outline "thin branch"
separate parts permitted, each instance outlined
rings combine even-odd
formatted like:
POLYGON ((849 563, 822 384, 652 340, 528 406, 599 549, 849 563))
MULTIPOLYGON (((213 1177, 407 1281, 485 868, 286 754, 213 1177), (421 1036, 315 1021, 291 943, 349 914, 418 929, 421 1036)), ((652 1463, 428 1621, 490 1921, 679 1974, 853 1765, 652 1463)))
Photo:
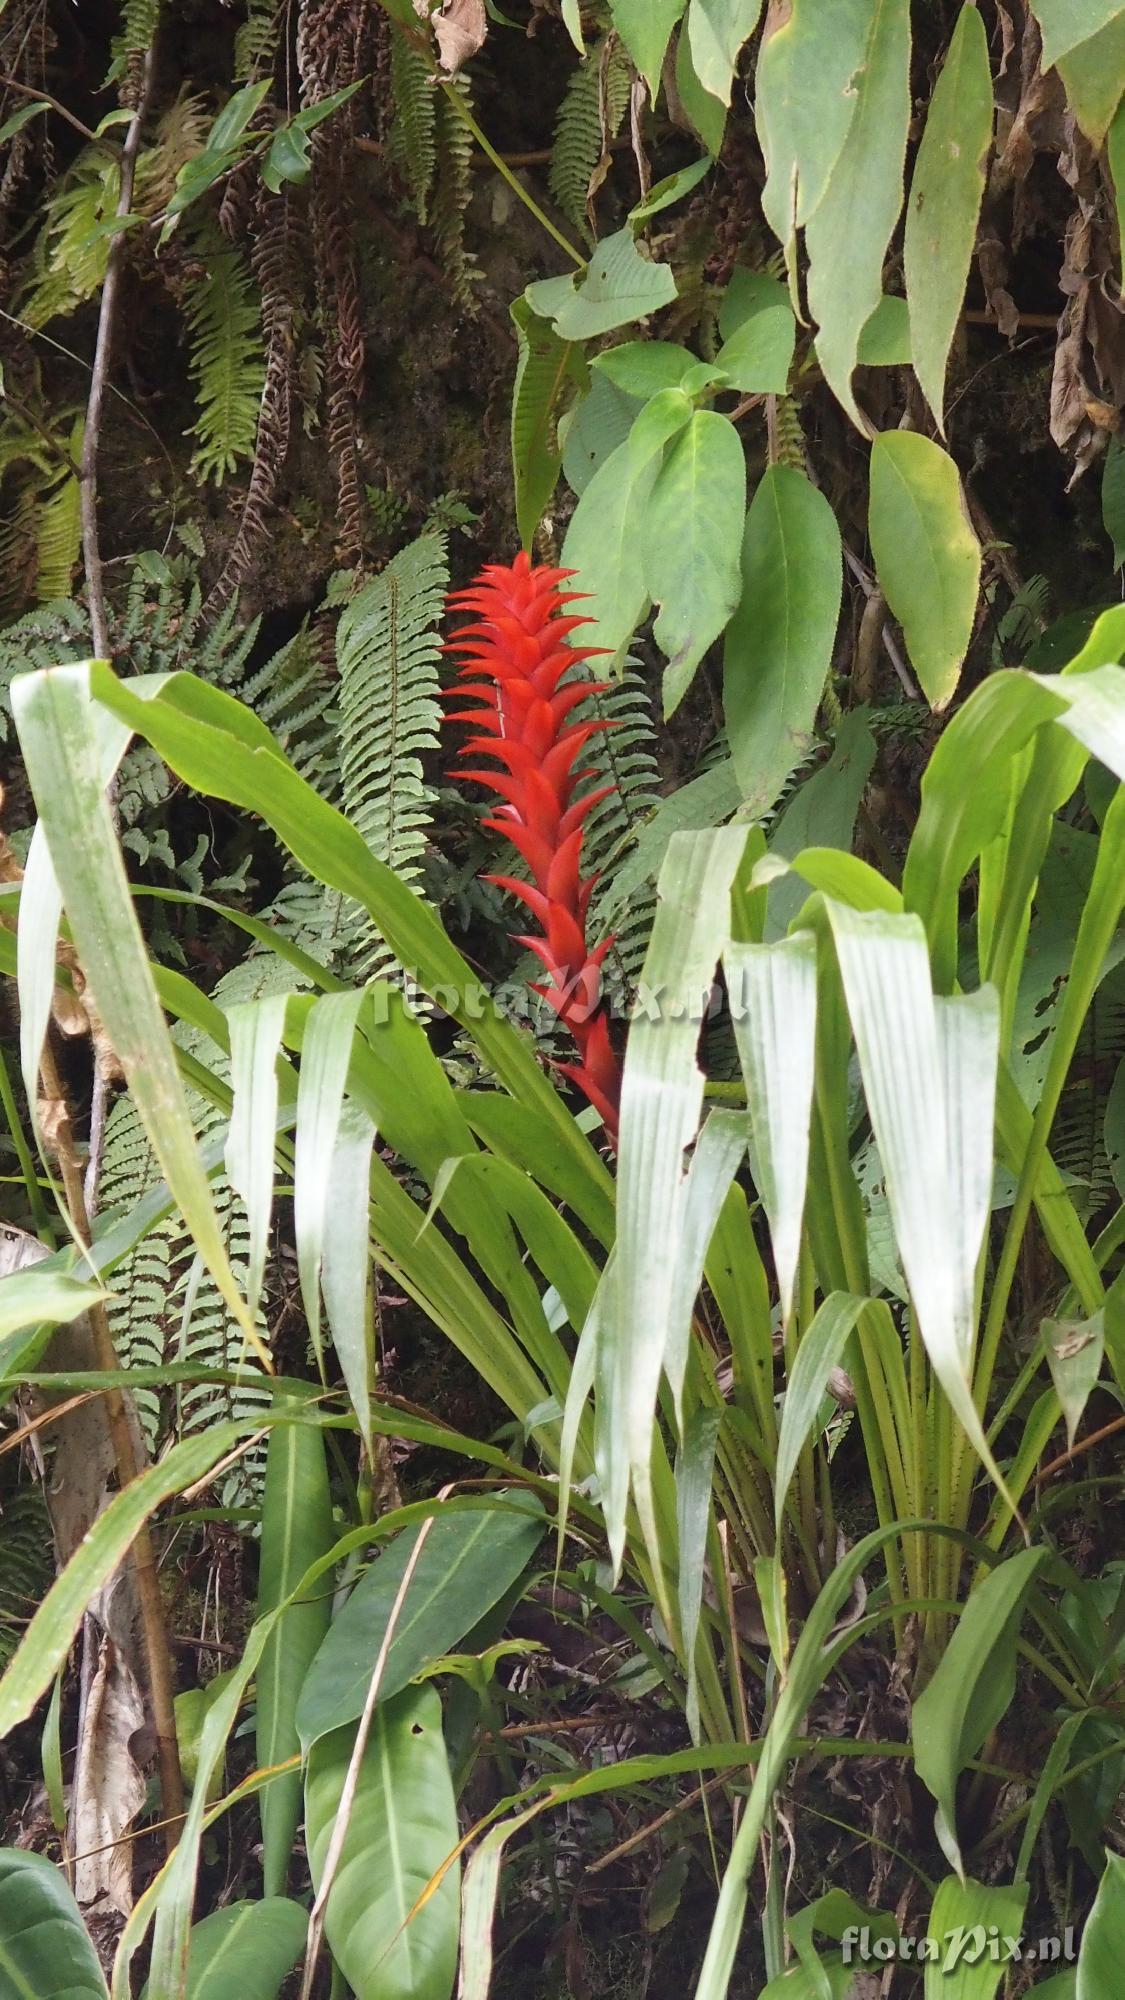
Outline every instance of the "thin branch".
POLYGON ((41 88, 28 86, 5 74, 0 74, 0 85, 20 95, 40 102, 55 112, 85 139, 113 159, 117 158, 116 149, 106 140, 87 126, 78 118, 59 100, 41 88))
MULTIPOLYGON (((97 515, 97 469, 101 424, 112 352, 119 289, 125 249, 124 229, 111 237, 100 304, 97 334, 86 414, 82 459, 81 492, 82 545, 94 656, 108 659, 109 649, 97 515)), ((121 221, 130 214, 142 129, 151 96, 155 66, 153 41, 146 52, 141 86, 122 150, 119 195, 115 217, 121 221)))

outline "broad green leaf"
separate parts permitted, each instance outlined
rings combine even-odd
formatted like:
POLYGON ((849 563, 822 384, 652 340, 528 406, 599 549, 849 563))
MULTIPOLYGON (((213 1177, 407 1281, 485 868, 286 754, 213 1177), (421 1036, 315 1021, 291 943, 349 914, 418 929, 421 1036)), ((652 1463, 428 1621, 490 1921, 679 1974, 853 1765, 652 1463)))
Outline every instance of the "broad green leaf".
MULTIPOLYGON (((545 1529, 542 1511, 534 1497, 521 1493, 507 1503, 482 1503, 481 1508, 437 1516, 420 1552, 395 1628, 380 1684, 380 1702, 395 1696, 422 1667, 454 1648, 526 1568, 545 1529)), ((361 1715, 373 1665, 418 1536, 407 1530, 393 1540, 362 1577, 324 1637, 303 1686, 295 1720, 305 1750, 322 1737, 361 1715)))
POLYGON ((739 557, 745 512, 745 463, 742 442, 729 419, 713 411, 696 411, 670 448, 651 491, 642 524, 638 524, 647 594, 659 607, 653 635, 667 658, 663 688, 665 718, 677 708, 705 651, 725 627, 738 604, 740 587, 739 557))
POLYGON ((44 1857, 30 1851, 0 1848, 0 2000, 106 2000, 107 1990, 98 1957, 62 1871, 44 1857))
POLYGON ((717 98, 724 107, 729 106, 733 76, 740 51, 756 28, 763 0, 690 0, 686 22, 686 29, 694 69, 703 87, 717 98))
POLYGON ((214 122, 208 134, 206 144, 208 148, 220 152, 235 146, 243 136, 270 90, 269 81, 263 81, 247 85, 234 92, 214 122))
POLYGON ((839 1952, 816 1954, 817 1963, 815 1973, 799 1961, 771 1979, 760 1990, 756 2000, 848 2000, 855 1987, 856 1967, 839 1952))
POLYGON ((511 445, 517 525, 523 547, 530 549, 535 530, 554 492, 561 461, 555 440, 555 421, 559 399, 573 362, 573 347, 561 339, 548 321, 539 317, 522 296, 509 308, 517 335, 517 359, 511 407, 511 445))
POLYGON ((774 1475, 776 1533, 780 1540, 785 1501, 801 1451, 812 1430, 832 1369, 838 1365, 867 1300, 844 1293, 832 1293, 825 1299, 801 1339, 785 1390, 774 1475))
MULTIPOLYGON (((278 1422, 270 1434, 263 1491, 258 1600, 259 1617, 273 1611, 289 1597, 307 1571, 333 1544, 335 1536, 323 1434, 314 1424, 278 1422)), ((306 1674, 332 1619, 328 1579, 304 1601, 285 1609, 266 1643, 257 1675, 256 1755, 259 1766, 265 1768, 284 1762, 301 1748, 296 1723, 298 1699, 306 1674)), ((283 1896, 300 1813, 302 1786, 299 1771, 275 1778, 260 1795, 265 1896, 283 1896)))
POLYGON ((756 1186, 767 1214, 784 1321, 790 1318, 799 1256, 806 1190, 815 1063, 817 1003, 817 950, 815 938, 807 932, 771 944, 727 943, 723 955, 735 1033, 747 1092, 751 1132, 751 1162, 756 1186))
POLYGON ((1005 1713, 1015 1693, 1016 1640, 1026 1594, 1046 1553, 1045 1548, 1025 1549, 1000 1564, 976 1585, 962 1610, 956 1628, 935 1673, 913 1704, 911 1731, 916 1771, 936 1801, 935 1830, 944 1854, 963 1881, 964 1873, 956 1832, 955 1805, 958 1776, 1005 1713))
POLYGON ((1125 1956, 1125 1859, 1107 1850, 1105 1870, 1083 1933, 1079 1954, 1075 2000, 1115 2000, 1120 1988, 1121 1969, 1125 1956))
POLYGON ((119 1566, 143 1522, 165 1500, 204 1476, 225 1453, 253 1431, 254 1420, 222 1422, 174 1447, 158 1463, 150 1467, 109 1503, 66 1567, 43 1598, 0 1682, 0 1738, 6 1737, 17 1724, 27 1718, 66 1657, 90 1599, 119 1566))
POLYGON ((703 86, 696 72, 691 54, 689 33, 682 27, 677 37, 675 68, 675 83, 682 110, 712 157, 718 158, 721 153, 726 130, 727 112, 717 99, 703 86))
POLYGON ((650 1548, 656 1540, 651 1481, 652 1427, 676 1286, 679 1232, 685 1186, 683 1155, 696 1133, 703 1100, 703 1076, 695 1060, 698 1034, 717 963, 729 933, 729 887, 746 844, 746 829, 733 827, 716 833, 682 834, 672 839, 659 879, 657 909, 641 982, 642 991, 660 998, 651 1013, 643 1006, 631 1025, 622 1090, 617 1204, 618 1236, 615 1275, 597 1346, 599 1466, 610 1551, 618 1568, 623 1554, 629 1486, 633 1489, 650 1548))
POLYGON ((285 1022, 287 995, 280 993, 232 1006, 228 1011, 233 1101, 226 1142, 225 1165, 232 1185, 245 1204, 249 1230, 246 1297, 248 1312, 257 1313, 267 1253, 274 1192, 274 1145, 278 1104, 277 1064, 285 1022))
POLYGON ((670 266, 647 259, 636 244, 631 226, 600 241, 580 279, 554 280, 528 285, 525 296, 533 311, 553 321, 556 333, 562 341, 580 341, 605 333, 658 310, 676 297, 676 285, 670 266))
POLYGON ((637 69, 648 84, 650 98, 655 103, 663 63, 672 31, 684 11, 685 0, 613 0, 612 11, 613 23, 637 69))
POLYGON ((50 107, 46 98, 23 103, 0 127, 0 144, 5 143, 34 118, 46 112, 50 107))
MULTIPOLYGON (((863 709, 845 713, 828 763, 803 780, 775 824, 770 842, 770 855, 789 860, 808 848, 850 850, 857 812, 876 756, 876 745, 863 709)), ((771 885, 765 934, 767 941, 782 935, 807 899, 804 885, 791 875, 771 885)))
POLYGON ((66 1324, 110 1295, 102 1286, 74 1277, 69 1277, 55 1269, 43 1270, 34 1265, 12 1272, 0 1279, 0 1343, 0 1377, 7 1378, 11 1371, 6 1355, 7 1342, 40 1326, 66 1324))
POLYGON ((341 1117, 329 1172, 328 1204, 325 1222, 321 1282, 332 1339, 368 1456, 372 1451, 371 1399, 374 1388, 374 1334, 370 1302, 369 1197, 370 1167, 376 1129, 373 1121, 359 1105, 347 1102, 341 1117))
POLYGON ((285 183, 300 184, 308 175, 311 165, 311 145, 306 133, 294 122, 281 127, 274 133, 260 167, 262 182, 271 193, 279 193, 285 183))
POLYGON ((959 474, 951 458, 936 443, 916 432, 881 432, 872 447, 869 532, 877 574, 892 613, 902 626, 907 648, 925 694, 934 710, 942 710, 952 698, 972 633, 981 569, 981 549, 964 511, 959 474))
POLYGON ((942 72, 932 97, 910 187, 905 234, 905 274, 913 363, 920 384, 943 432, 944 383, 950 347, 962 307, 984 187, 984 165, 992 133, 993 92, 985 25, 975 6, 962 6, 942 72))
POLYGON ((1125 99, 1115 114, 1107 135, 1107 153, 1116 199, 1116 212, 1120 237, 1125 241, 1125 99))
POLYGON ((1088 1320, 1079 1322, 1047 1320, 1043 1323, 1043 1340, 1052 1380, 1065 1418, 1068 1449, 1073 1448, 1078 1426, 1088 1400, 1100 1376, 1105 1344, 1104 1313, 1100 1312, 1088 1320))
POLYGON ((102 1018, 159 1161, 200 1255, 246 1338, 263 1354, 253 1321, 234 1278, 197 1147, 183 1082, 157 997, 105 791, 90 693, 90 664, 24 676, 12 683, 12 702, 25 763, 78 950, 102 1018))
POLYGON ((682 199, 695 188, 714 163, 710 153, 702 158, 663 177, 629 211, 629 222, 636 228, 682 199))
POLYGON ((737 267, 725 289, 718 319, 722 342, 714 364, 727 376, 732 386, 746 393, 786 393, 795 343, 796 326, 788 295, 778 279, 737 267))
POLYGON ((583 610, 594 621, 583 633, 585 643, 605 647, 614 658, 607 665, 619 663, 635 630, 646 616, 650 604, 644 576, 642 538, 639 529, 660 462, 654 457, 637 466, 626 440, 597 471, 580 498, 565 537, 561 561, 580 575, 591 600, 583 610))
POLYGON ((987 1884, 953 1875, 941 1880, 923 1934, 939 1941, 939 1953, 926 1961, 924 1976, 924 2000, 991 2000, 1007 1977, 1007 1958, 1003 1940, 1021 1938, 1028 1885, 987 1884), (994 1956, 989 1947, 989 1938, 998 1938, 1001 1947, 994 1956))
POLYGON ((930 1362, 965 1432, 1003 1493, 1003 1482, 985 1440, 971 1393, 976 1267, 990 1211, 999 1014, 996 991, 988 986, 969 996, 934 1001, 924 932, 917 918, 878 911, 858 912, 829 899, 824 904, 830 921, 902 1265, 930 1362))
POLYGON ((590 386, 572 405, 559 426, 563 473, 575 493, 581 496, 598 469, 627 438, 642 406, 639 397, 624 391, 612 380, 599 372, 591 372, 590 386))
POLYGON ((844 143, 805 231, 809 260, 808 293, 810 311, 817 323, 817 356, 827 382, 853 421, 862 429, 869 428, 855 403, 851 383, 862 330, 881 300, 884 258, 902 206, 905 151, 911 109, 909 0, 873 0, 863 62, 854 79, 855 101, 844 143))
POLYGON ((683 347, 665 341, 630 341, 603 351, 592 360, 591 367, 596 374, 604 375, 628 397, 647 399, 667 388, 679 387, 688 373, 696 366, 696 357, 683 347))
POLYGON ((1121 0, 1032 0, 1032 10, 1038 20, 1042 33, 1042 67, 1044 72, 1071 50, 1100 32, 1122 12, 1121 0))
POLYGON ((796 228, 807 223, 821 202, 845 144, 858 101, 857 73, 863 65, 877 0, 838 0, 833 9, 831 34, 825 32, 821 0, 793 0, 789 7, 769 9, 756 69, 755 118, 768 172, 761 202, 768 222, 788 253, 796 228))
POLYGON ((910 364, 912 357, 912 349, 908 306, 906 300, 897 296, 884 294, 873 312, 865 323, 859 338, 857 357, 859 364, 867 366, 892 366, 910 364))
POLYGON ((298 1086, 294 1173, 294 1223, 296 1252, 303 1307, 315 1353, 320 1358, 320 1283, 334 1158, 353 1040, 363 993, 359 988, 346 992, 321 996, 313 1003, 304 1025, 298 1086))
POLYGON ((852 1932, 853 1950, 843 1955, 851 1962, 850 1975, 854 1980, 854 1933, 866 1929, 869 1939, 898 1938, 899 1932, 895 1918, 888 1912, 872 1911, 859 1904, 842 1889, 828 1891, 786 1920, 786 1930, 797 1951, 802 1967, 812 1979, 811 1995, 817 1992, 817 1972, 824 1963, 813 1942, 814 1933, 819 1933, 841 1942, 852 1932))
MULTIPOLYGON (((423 1893, 457 1844, 460 1831, 442 1731, 441 1703, 432 1687, 422 1686, 380 1703, 373 1716, 341 1859, 328 1898, 324 1926, 333 1956, 358 2000, 451 2000, 457 1957, 459 1868, 455 1863, 423 1901, 423 1893)), ((318 1889, 355 1738, 349 1726, 320 1739, 311 1751, 306 1786, 306 1832, 310 1869, 318 1889)))
MULTIPOLYGON (((195 1924, 190 1932, 186 2000, 276 2000, 287 1977, 301 1956, 308 1922, 301 1905, 268 1892, 261 1900, 230 1903, 195 1924)), ((140 2000, 154 2000, 147 1983, 140 2000)))
POLYGON ((767 469, 756 489, 746 518, 741 557, 741 597, 724 642, 723 703, 731 752, 748 816, 757 817, 771 808, 793 770, 807 752, 831 663, 842 592, 842 559, 839 530, 832 509, 822 494, 795 468, 777 464, 767 469))
POLYGON ((1125 82, 1125 12, 1124 8, 1094 36, 1074 48, 1056 64, 1069 102, 1080 128, 1096 149, 1101 149, 1120 103, 1125 82))

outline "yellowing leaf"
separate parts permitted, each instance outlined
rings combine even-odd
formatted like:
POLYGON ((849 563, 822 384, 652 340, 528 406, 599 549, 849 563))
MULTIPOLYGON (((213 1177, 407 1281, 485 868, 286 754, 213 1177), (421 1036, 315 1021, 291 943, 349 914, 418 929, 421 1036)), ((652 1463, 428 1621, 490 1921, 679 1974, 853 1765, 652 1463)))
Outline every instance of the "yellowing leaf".
POLYGON ((807 223, 819 205, 844 146, 857 104, 855 77, 862 64, 876 0, 834 0, 830 33, 826 33, 823 0, 771 0, 756 70, 755 118, 769 173, 761 200, 766 217, 780 241, 788 247, 796 227, 807 223))
POLYGON ((912 663, 932 708, 942 709, 952 697, 972 632, 981 566, 980 546, 963 510, 959 476, 951 458, 936 443, 914 432, 897 431, 879 434, 872 449, 869 533, 877 573, 891 611, 901 624, 912 663))
POLYGON ((944 382, 949 350, 962 306, 984 185, 984 162, 992 132, 993 104, 987 37, 981 16, 973 5, 962 8, 929 110, 911 186, 905 232, 905 271, 914 367, 921 386, 942 429, 944 382))

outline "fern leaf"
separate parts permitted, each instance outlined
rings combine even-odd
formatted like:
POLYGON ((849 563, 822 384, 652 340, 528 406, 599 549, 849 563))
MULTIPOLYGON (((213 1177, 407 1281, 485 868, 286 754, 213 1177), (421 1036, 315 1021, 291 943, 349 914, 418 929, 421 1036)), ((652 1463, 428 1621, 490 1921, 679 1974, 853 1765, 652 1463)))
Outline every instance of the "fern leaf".
POLYGON ((285 0, 249 0, 246 19, 236 31, 234 50, 234 73, 236 82, 243 83, 261 76, 272 67, 286 10, 285 0))
MULTIPOLYGON (((445 537, 428 533, 407 546, 354 597, 341 616, 336 638, 339 675, 340 761, 344 808, 373 853, 409 881, 418 876, 431 816, 432 795, 423 778, 422 755, 437 749, 439 727, 438 666, 442 648, 437 630, 448 582, 445 537)), ((364 918, 363 976, 386 959, 386 949, 364 918)))
POLYGON ((115 161, 108 159, 101 149, 90 146, 78 155, 61 187, 48 201, 46 215, 30 258, 26 287, 20 296, 19 315, 35 331, 60 314, 67 314, 96 294, 105 278, 110 239, 99 225, 115 212, 119 194, 119 169, 115 161))
MULTIPOLYGON (((596 938, 607 927, 600 914, 610 900, 616 875, 635 844, 640 827, 659 802, 659 775, 655 751, 656 739, 648 691, 639 674, 627 668, 618 681, 589 702, 590 709, 613 726, 598 733, 589 746, 589 762, 597 773, 596 785, 612 784, 615 790, 590 812, 584 843, 584 864, 597 874, 598 885, 592 898, 589 935, 596 938)), ((655 905, 655 888, 650 881, 613 912, 610 967, 626 990, 631 989, 639 975, 647 947, 655 905)))
MULTIPOLYGON (((39 603, 49 603, 70 596, 73 572, 79 553, 81 541, 81 483, 68 464, 44 492, 38 512, 36 539, 37 570, 36 577, 36 598, 39 603)), ((76 463, 81 457, 83 425, 80 419, 75 425, 70 437, 70 459, 76 463)))
POLYGON ((406 183, 420 223, 427 223, 429 199, 437 163, 436 96, 430 72, 419 50, 397 22, 390 22, 390 80, 395 114, 389 136, 389 155, 406 183))
POLYGON ((593 237, 588 210, 599 167, 607 155, 609 141, 616 136, 627 105, 631 75, 628 60, 616 36, 608 36, 587 55, 572 74, 557 117, 548 176, 551 195, 568 220, 592 242, 593 237))
POLYGON ((474 255, 466 249, 464 219, 470 197, 473 142, 470 129, 458 109, 458 102, 472 108, 468 79, 459 73, 442 91, 436 109, 437 155, 437 178, 429 218, 440 262, 447 273, 454 297, 469 314, 476 309, 475 286, 480 276, 474 255))
POLYGON ((200 440, 191 464, 199 479, 219 483, 240 463, 253 455, 264 376, 264 363, 258 297, 249 268, 237 247, 223 243, 212 229, 201 232, 198 246, 208 266, 206 277, 189 291, 186 303, 191 355, 191 372, 195 381, 199 415, 190 433, 200 440))

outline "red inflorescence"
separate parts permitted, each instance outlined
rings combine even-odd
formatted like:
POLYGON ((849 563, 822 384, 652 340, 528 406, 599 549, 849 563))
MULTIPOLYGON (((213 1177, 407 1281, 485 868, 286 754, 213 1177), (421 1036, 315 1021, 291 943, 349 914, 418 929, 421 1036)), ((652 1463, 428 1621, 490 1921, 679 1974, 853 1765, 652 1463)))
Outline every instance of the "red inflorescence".
POLYGON ((563 612, 579 595, 558 589, 571 572, 532 564, 522 551, 511 566, 487 565, 471 588, 451 595, 450 606, 475 615, 454 636, 446 650, 463 656, 454 698, 479 704, 450 711, 449 720, 471 724, 475 732, 459 754, 463 757, 491 756, 501 769, 471 768, 460 774, 490 788, 503 801, 483 824, 511 839, 531 871, 531 883, 498 874, 487 878, 524 901, 544 934, 516 939, 539 955, 549 982, 534 988, 552 1006, 573 1037, 582 1060, 561 1066, 599 1111, 611 1136, 616 1133, 621 1074, 602 999, 602 963, 611 939, 588 948, 585 916, 596 877, 582 878, 580 862, 585 817, 613 786, 578 792, 593 771, 573 768, 588 741, 605 723, 575 716, 585 699, 608 685, 568 674, 578 664, 605 649, 570 647, 567 636, 589 620, 563 612))

